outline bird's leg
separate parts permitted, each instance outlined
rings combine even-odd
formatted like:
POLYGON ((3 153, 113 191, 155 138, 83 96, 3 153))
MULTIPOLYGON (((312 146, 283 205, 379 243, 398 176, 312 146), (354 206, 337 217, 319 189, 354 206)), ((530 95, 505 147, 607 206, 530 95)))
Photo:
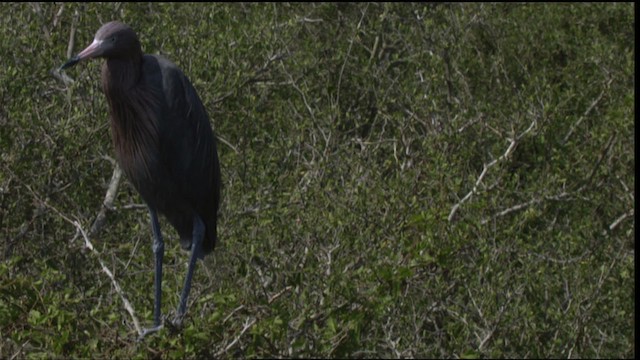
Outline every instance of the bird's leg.
POLYGON ((154 318, 154 326, 161 326, 161 298, 162 294, 161 290, 162 284, 162 271, 164 251, 164 244, 156 211, 152 209, 150 211, 151 217, 152 231, 154 236, 153 249, 155 261, 155 277, 154 281, 155 289, 154 318))
POLYGON ((177 328, 180 328, 185 312, 186 312, 187 302, 191 287, 191 282, 198 257, 201 251, 202 243, 205 231, 204 224, 199 215, 194 215, 193 230, 191 249, 192 250, 183 289, 181 294, 180 301, 176 316, 172 324, 177 328))
POLYGON ((153 243, 153 249, 155 261, 155 277, 154 281, 155 287, 154 316, 154 326, 151 328, 145 328, 140 335, 140 339, 144 338, 147 334, 158 332, 163 326, 161 320, 161 299, 162 271, 162 267, 164 252, 164 245, 157 214, 155 209, 149 208, 152 230, 154 238, 153 243))

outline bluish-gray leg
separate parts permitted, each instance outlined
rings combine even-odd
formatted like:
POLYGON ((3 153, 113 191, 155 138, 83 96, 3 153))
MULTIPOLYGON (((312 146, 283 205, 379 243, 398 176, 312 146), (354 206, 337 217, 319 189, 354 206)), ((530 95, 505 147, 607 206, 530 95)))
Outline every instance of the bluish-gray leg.
POLYGON ((201 251, 202 243, 205 231, 205 226, 201 219, 198 215, 195 215, 193 225, 193 234, 191 248, 192 252, 191 253, 184 285, 181 295, 179 305, 176 316, 173 322, 173 326, 180 327, 185 313, 186 313, 187 302, 191 287, 191 283, 197 260, 201 251))
POLYGON ((161 313, 161 299, 162 291, 161 293, 162 279, 162 267, 164 252, 164 245, 157 214, 155 210, 151 208, 149 209, 151 220, 151 225, 154 238, 152 247, 153 249, 155 261, 155 276, 154 280, 155 288, 154 315, 154 327, 150 328, 145 328, 140 336, 140 340, 147 335, 158 331, 162 328, 161 313))

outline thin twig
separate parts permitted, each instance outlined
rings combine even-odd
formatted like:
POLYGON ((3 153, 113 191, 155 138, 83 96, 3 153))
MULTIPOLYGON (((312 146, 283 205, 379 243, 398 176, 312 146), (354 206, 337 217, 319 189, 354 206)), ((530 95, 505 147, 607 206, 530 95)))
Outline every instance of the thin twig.
POLYGON ((609 79, 606 84, 605 87, 599 95, 590 105, 583 114, 570 128, 570 129, 565 136, 562 142, 564 144, 567 142, 576 129, 582 122, 590 113, 602 99, 605 92, 613 80, 614 79, 609 79))
POLYGON ((245 332, 255 324, 257 320, 258 319, 254 318, 253 319, 249 321, 248 318, 245 322, 244 326, 239 335, 230 343, 222 350, 217 353, 214 357, 219 357, 223 354, 227 352, 238 342, 245 332))
POLYGON ((221 142, 226 145, 230 148, 237 154, 239 154, 239 152, 235 146, 234 146, 228 141, 222 137, 220 135, 216 134, 216 138, 221 142))
POLYGON ((272 303, 278 298, 286 292, 292 289, 294 287, 290 286, 288 286, 283 289, 269 298, 268 303, 270 304, 272 303))
POLYGON ((311 117, 314 121, 314 123, 316 122, 315 115, 311 107, 308 102, 304 93, 297 85, 291 76, 291 75, 288 74, 291 80, 290 81, 292 86, 302 97, 304 103, 311 117))
POLYGON ((589 249, 584 252, 581 255, 566 259, 559 259, 555 258, 542 254, 530 251, 528 253, 544 260, 549 261, 549 262, 558 264, 565 265, 577 262, 582 260, 592 253, 592 249, 589 249))
POLYGON ((458 133, 462 133, 465 130, 478 122, 483 119, 482 115, 480 115, 472 119, 465 124, 457 130, 458 133))
POLYGON ((113 204, 115 199, 122 175, 122 170, 116 162, 113 172, 111 180, 104 198, 103 205, 100 210, 93 223, 89 232, 89 237, 94 237, 106 222, 107 211, 114 208, 113 204))
POLYGON ((223 324, 224 324, 237 312, 243 309, 244 307, 244 305, 241 305, 236 308, 227 316, 225 318, 222 323, 223 324))
POLYGON ((622 221, 629 217, 633 217, 634 215, 634 209, 632 208, 627 212, 622 215, 618 218, 609 226, 609 230, 611 231, 615 229, 622 221))
POLYGON ((75 43, 75 36, 77 28, 77 24, 79 16, 79 13, 77 9, 76 9, 72 18, 72 22, 71 27, 69 41, 67 50, 67 54, 66 54, 68 59, 72 57, 75 43))
POLYGON ((617 135, 617 134, 616 130, 614 132, 609 139, 606 146, 605 147, 599 157, 586 182, 587 184, 591 183, 591 182, 602 162, 608 153, 612 146, 617 135))
MULTIPOLYGON (((75 43, 75 37, 79 15, 78 9, 74 13, 72 20, 68 45, 66 55, 68 59, 72 57, 75 43)), ((67 72, 61 71, 58 67, 50 72, 53 77, 63 82, 66 86, 70 86, 76 81, 65 73, 67 72)))
MULTIPOLYGON (((119 284, 115 279, 114 275, 104 263, 100 257, 100 254, 94 247, 86 233, 82 228, 78 221, 73 221, 71 222, 81 234, 85 241, 85 246, 91 250, 94 253, 102 268, 103 272, 105 272, 110 279, 116 291, 121 298, 123 302, 126 311, 130 314, 135 328, 140 337, 143 333, 142 328, 141 328, 138 320, 131 304, 125 296, 119 284)), ((68 221, 70 219, 65 219, 68 221)))
POLYGON ((28 185, 26 187, 41 204, 52 210, 63 219, 74 226, 76 229, 76 235, 74 239, 76 238, 78 233, 81 234, 85 242, 85 247, 89 249, 93 253, 100 264, 103 272, 105 272, 110 279, 116 291, 121 298, 124 306, 126 310, 131 316, 135 329, 140 336, 142 333, 142 329, 131 304, 126 297, 119 284, 112 273, 102 260, 100 254, 95 248, 78 220, 72 220, 61 212, 56 208, 45 201, 40 199, 28 185))
POLYGON ((561 192, 563 193, 557 195, 551 196, 546 196, 538 198, 533 199, 524 203, 518 204, 510 207, 488 218, 483 219, 481 223, 483 225, 496 218, 505 216, 511 213, 524 209, 533 205, 541 203, 546 200, 550 200, 559 201, 564 199, 570 196, 570 194, 566 192, 561 192))
POLYGON ((368 10, 369 4, 367 4, 358 23, 353 36, 350 41, 350 43, 343 63, 340 71, 338 80, 337 85, 336 106, 339 106, 340 102, 340 97, 341 83, 345 67, 350 55, 352 48, 353 44, 362 24, 364 18, 368 10))
POLYGON ((282 52, 277 52, 266 60, 262 67, 258 69, 248 78, 247 78, 234 89, 228 92, 224 95, 212 101, 212 104, 215 105, 221 102, 235 94, 241 89, 247 85, 251 83, 255 83, 263 81, 260 75, 268 71, 271 64, 277 61, 283 60, 287 55, 286 53, 282 52))
POLYGON ((62 72, 58 69, 50 70, 50 74, 55 78, 59 80, 65 84, 65 86, 69 86, 73 84, 75 81, 74 79, 70 77, 63 71, 62 72))
POLYGON ((56 28, 61 17, 64 11, 65 5, 66 4, 62 3, 58 11, 55 15, 52 21, 52 24, 53 28, 56 28))
POLYGON ((321 18, 313 19, 314 18, 309 18, 305 16, 305 17, 297 19, 297 22, 308 23, 317 23, 325 21, 321 18))
MULTIPOLYGON (((147 209, 148 207, 147 205, 143 204, 137 204, 133 203, 135 204, 131 204, 120 206, 119 209, 126 210, 134 210, 147 209)), ((115 210, 115 207, 114 208, 115 210)))
POLYGON ((448 221, 451 222, 460 206, 464 203, 471 198, 472 195, 478 193, 478 188, 484 178, 488 172, 488 170, 500 162, 509 157, 515 148, 521 138, 531 131, 534 127, 537 121, 534 119, 528 128, 519 135, 511 140, 509 145, 505 152, 501 156, 487 164, 483 164, 483 170, 474 184, 472 190, 468 193, 456 204, 452 208, 450 213, 448 217, 448 221))

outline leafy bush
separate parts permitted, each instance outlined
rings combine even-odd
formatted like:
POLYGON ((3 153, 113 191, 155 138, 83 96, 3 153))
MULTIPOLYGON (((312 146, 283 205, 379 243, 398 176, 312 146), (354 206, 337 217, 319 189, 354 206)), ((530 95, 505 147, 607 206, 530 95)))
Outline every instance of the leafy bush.
MULTIPOLYGON (((0 267, 0 357, 451 357, 634 357, 634 83, 634 21, 632 4, 180 4, 32 4, 2 4, 0 113, 0 222, 4 237, 0 267), (123 20, 137 30, 145 52, 163 54, 180 66, 193 82, 210 114, 219 142, 223 189, 219 227, 220 247, 197 267, 184 330, 176 334, 166 329, 138 344, 132 316, 124 309, 122 297, 129 299, 141 323, 150 324, 153 304, 151 235, 147 213, 134 189, 122 180, 110 211, 102 206, 114 166, 106 105, 100 86, 99 61, 89 62, 66 73, 76 81, 67 86, 51 72, 89 43, 100 24, 113 19, 123 20), (90 230, 101 210, 107 218, 100 230, 90 230), (96 251, 87 249, 82 232, 88 232, 96 251)), ((162 218, 166 244, 163 313, 176 307, 188 257, 176 245, 177 235, 162 218)))

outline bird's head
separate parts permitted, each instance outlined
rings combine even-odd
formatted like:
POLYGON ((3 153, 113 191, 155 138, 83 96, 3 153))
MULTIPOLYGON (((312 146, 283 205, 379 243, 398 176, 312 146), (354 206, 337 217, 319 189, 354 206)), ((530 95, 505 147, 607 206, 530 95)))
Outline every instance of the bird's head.
POLYGON ((77 55, 73 57, 60 67, 60 70, 73 66, 84 60, 100 57, 111 59, 125 59, 141 55, 141 50, 140 43, 135 32, 127 25, 117 21, 112 21, 103 25, 97 32, 92 43, 77 55))

